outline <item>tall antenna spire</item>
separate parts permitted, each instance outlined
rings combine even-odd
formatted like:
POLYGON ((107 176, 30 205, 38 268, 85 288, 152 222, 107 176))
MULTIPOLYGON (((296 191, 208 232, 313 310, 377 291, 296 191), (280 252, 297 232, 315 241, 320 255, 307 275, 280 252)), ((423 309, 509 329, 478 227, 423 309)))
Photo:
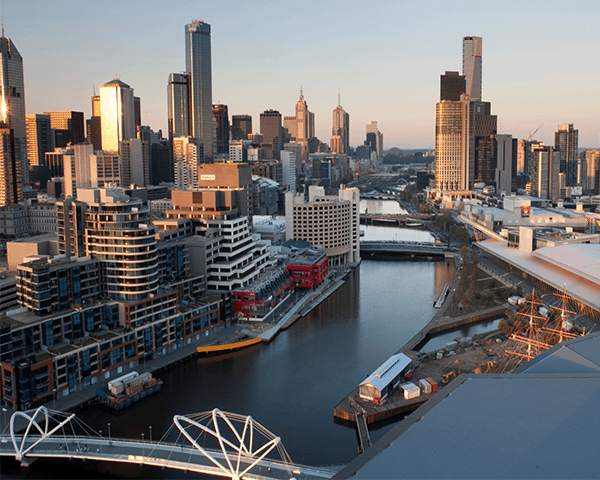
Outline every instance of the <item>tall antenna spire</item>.
POLYGON ((340 88, 338 86, 338 106, 341 106, 340 92, 340 88))
POLYGON ((301 85, 300 92, 300 98, 303 98, 303 90, 301 85))
POLYGON ((2 37, 3 39, 5 35, 4 34, 4 29, 3 16, 1 16, 1 27, 2 33, 2 37))

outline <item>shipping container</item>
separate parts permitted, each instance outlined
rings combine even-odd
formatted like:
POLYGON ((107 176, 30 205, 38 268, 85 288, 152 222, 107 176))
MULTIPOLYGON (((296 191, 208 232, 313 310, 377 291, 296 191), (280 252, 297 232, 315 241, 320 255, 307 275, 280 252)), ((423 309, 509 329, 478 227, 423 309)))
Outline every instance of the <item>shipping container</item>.
POLYGON ((426 379, 430 384, 432 387, 432 393, 434 393, 438 391, 438 385, 431 377, 427 377, 426 379))
POLYGON ((422 379, 419 381, 419 385, 421 392, 427 394, 432 393, 432 386, 426 379, 422 379))

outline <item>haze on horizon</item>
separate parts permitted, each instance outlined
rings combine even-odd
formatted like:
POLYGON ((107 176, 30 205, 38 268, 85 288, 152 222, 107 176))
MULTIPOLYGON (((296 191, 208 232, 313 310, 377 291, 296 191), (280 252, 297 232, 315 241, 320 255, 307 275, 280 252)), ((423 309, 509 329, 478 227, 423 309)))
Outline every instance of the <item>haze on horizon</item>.
POLYGON ((131 86, 142 101, 142 123, 167 134, 167 76, 185 70, 184 25, 195 19, 211 24, 213 103, 228 104, 229 115, 251 114, 255 133, 259 131, 259 113, 271 108, 279 110, 283 116, 292 115, 302 86, 309 109, 315 114, 316 133, 320 140, 329 144, 333 110, 341 93, 341 104, 350 116, 350 143, 354 146, 364 143, 366 124, 375 120, 384 136, 384 149, 397 148, 434 148, 435 105, 439 100, 439 76, 449 70, 461 71, 462 36, 483 37, 483 100, 492 102, 492 113, 498 115, 499 132, 525 139, 540 126, 534 138, 552 145, 559 124, 572 122, 579 131, 579 147, 600 147, 600 42, 596 24, 600 14, 600 1, 588 0, 538 2, 510 0, 502 4, 486 5, 463 1, 403 1, 347 2, 343 10, 311 0, 293 7, 276 1, 258 4, 181 1, 170 4, 152 0, 141 5, 135 2, 107 2, 96 4, 66 0, 44 3, 30 0, 1 4, 5 31, 24 58, 26 113, 56 110, 78 110, 90 117, 92 91, 116 76, 131 86))

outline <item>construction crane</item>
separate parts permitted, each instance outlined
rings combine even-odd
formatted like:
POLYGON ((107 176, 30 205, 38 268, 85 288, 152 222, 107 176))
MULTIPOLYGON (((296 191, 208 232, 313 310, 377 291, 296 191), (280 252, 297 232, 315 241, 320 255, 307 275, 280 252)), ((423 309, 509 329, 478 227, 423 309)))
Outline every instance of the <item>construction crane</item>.
POLYGON ((529 132, 530 134, 527 140, 529 142, 531 142, 533 138, 533 137, 539 130, 543 125, 542 123, 532 134, 530 130, 529 132))

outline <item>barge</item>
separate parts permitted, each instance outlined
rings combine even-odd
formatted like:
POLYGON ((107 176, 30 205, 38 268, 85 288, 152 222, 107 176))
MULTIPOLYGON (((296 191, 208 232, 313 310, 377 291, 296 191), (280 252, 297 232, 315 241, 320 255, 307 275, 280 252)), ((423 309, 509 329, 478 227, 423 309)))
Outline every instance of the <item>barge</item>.
POLYGON ((162 386, 162 380, 153 377, 150 372, 139 373, 134 371, 110 381, 107 385, 97 390, 97 397, 101 403, 115 410, 121 410, 142 399, 149 395, 159 391, 162 386))

